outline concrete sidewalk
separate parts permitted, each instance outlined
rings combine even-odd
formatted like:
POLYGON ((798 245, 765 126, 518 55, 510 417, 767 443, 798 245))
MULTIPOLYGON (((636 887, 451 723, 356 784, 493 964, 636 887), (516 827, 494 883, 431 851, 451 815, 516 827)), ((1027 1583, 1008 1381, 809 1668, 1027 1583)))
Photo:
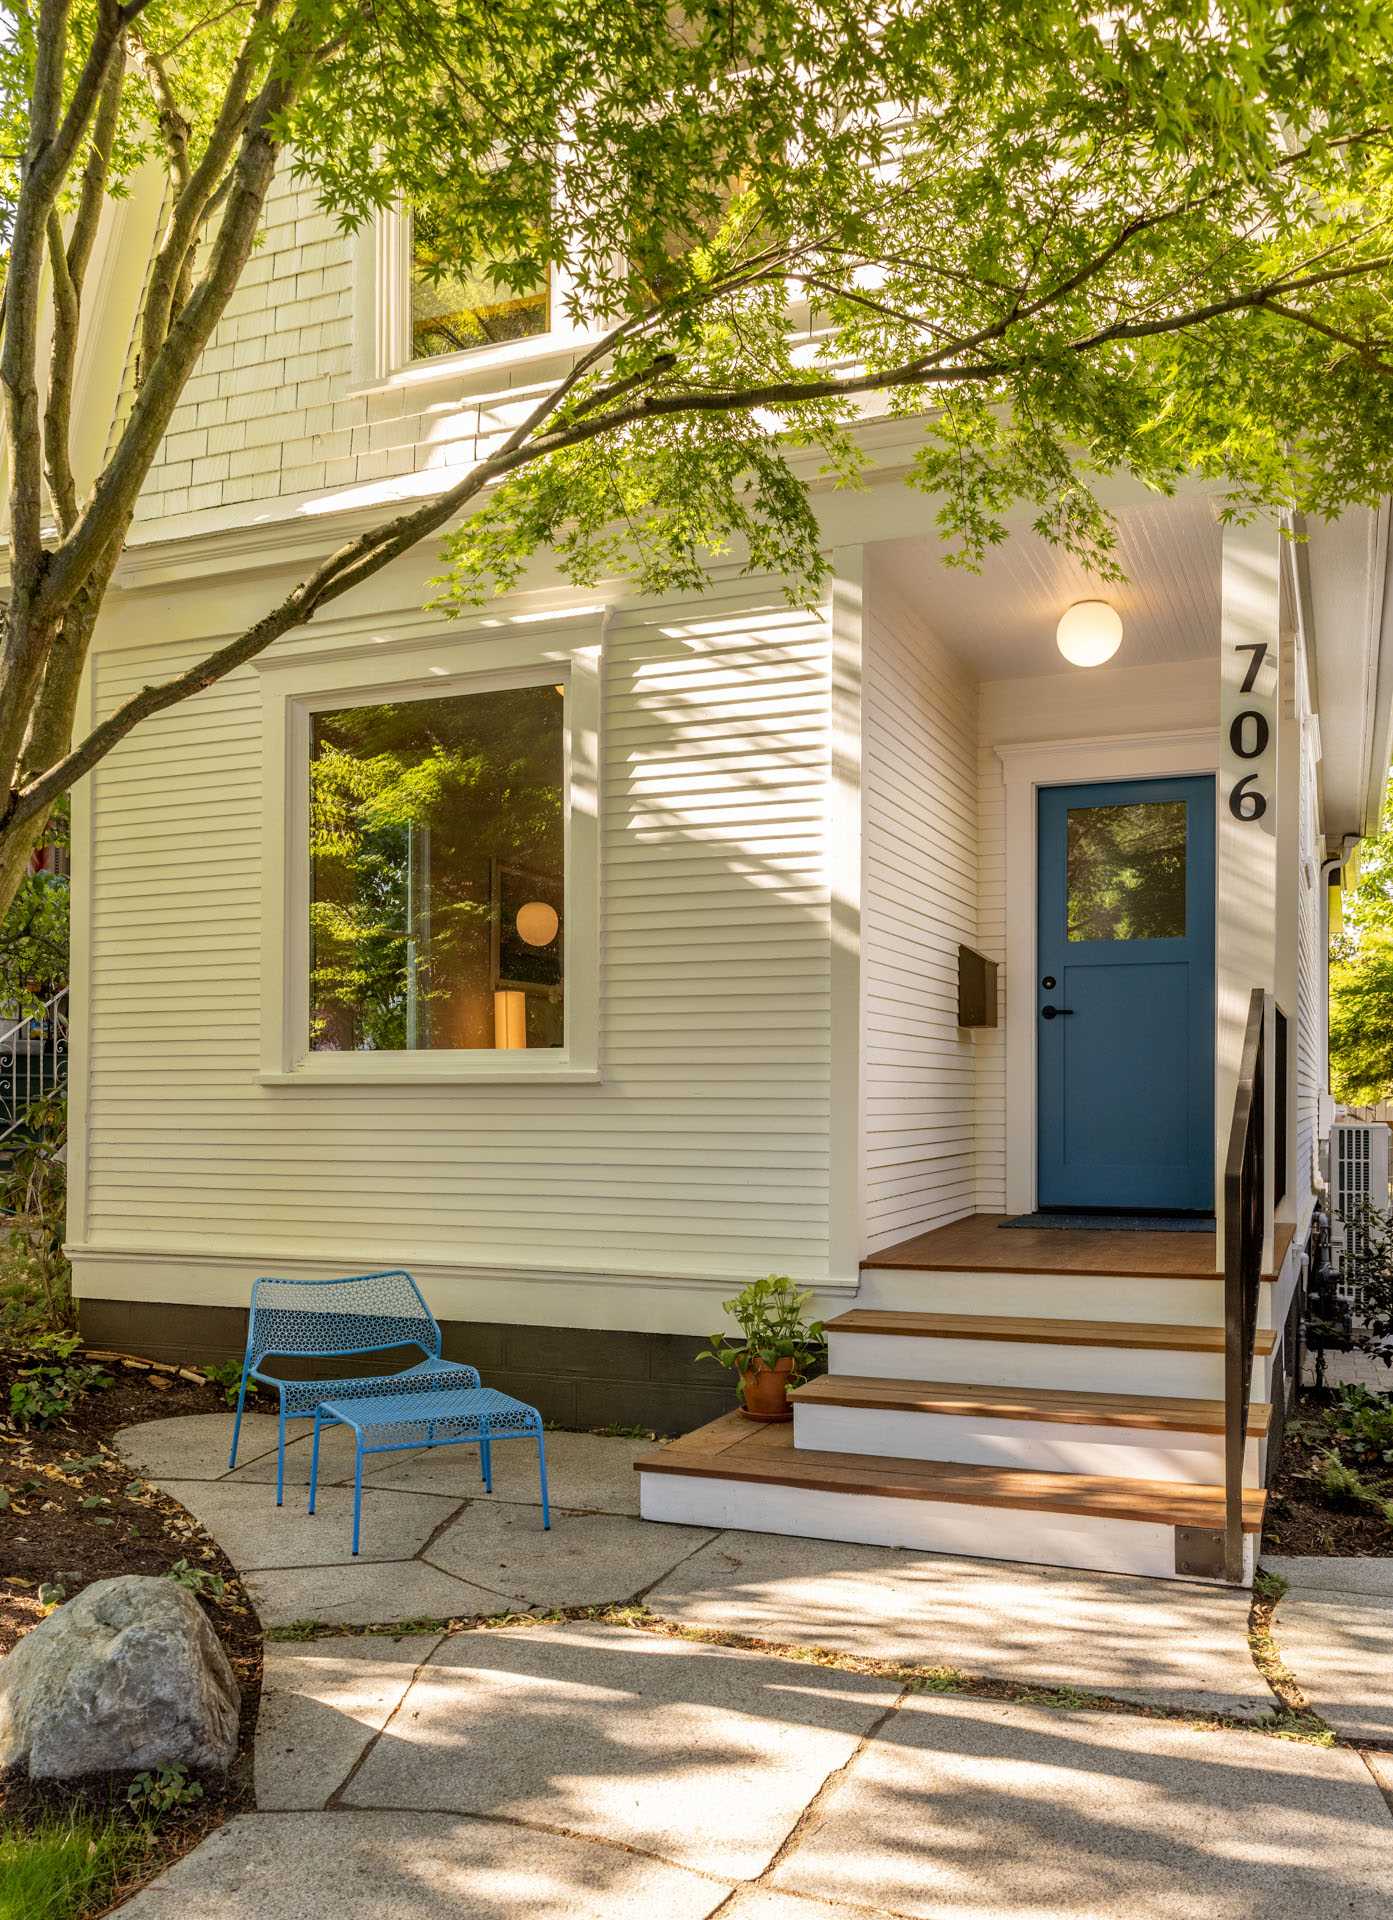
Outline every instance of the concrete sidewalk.
POLYGON ((1323 1557, 1265 1557, 1263 1567, 1287 1580, 1288 1590, 1277 1606, 1272 1634, 1289 1669, 1294 1673, 1315 1710, 1342 1736, 1393 1750, 1393 1559, 1323 1557))
POLYGON ((446 1914, 610 1920, 730 1914, 769 1920, 811 1920, 828 1911, 978 1920, 987 1915, 1066 1915, 1085 1920, 1170 1920, 1179 1911, 1221 1920, 1301 1920, 1314 1910, 1365 1920, 1384 1915, 1393 1867, 1393 1817, 1359 1755, 1241 1731, 1198 1732, 1174 1721, 919 1693, 881 1679, 590 1622, 451 1634, 433 1645, 343 1639, 278 1650, 256 1784, 265 1811, 232 1823, 126 1907, 134 1920, 442 1920, 446 1914), (293 1705, 280 1692, 295 1666, 293 1705))
POLYGON ((1163 1582, 732 1531, 720 1532, 639 1521, 634 1463, 652 1443, 564 1431, 547 1435, 554 1528, 542 1533, 531 1446, 496 1445, 493 1495, 483 1495, 475 1453, 465 1448, 377 1457, 365 1477, 363 1549, 356 1563, 349 1554, 352 1454, 344 1432, 325 1435, 317 1514, 306 1514, 309 1442, 303 1435, 288 1448, 285 1505, 274 1505, 276 1424, 265 1415, 245 1421, 238 1469, 226 1469, 230 1422, 200 1415, 128 1428, 117 1440, 131 1463, 174 1495, 216 1536, 244 1578, 264 1624, 376 1625, 537 1609, 643 1602, 672 1621, 784 1643, 1041 1685, 1075 1688, 1178 1709, 1260 1719, 1277 1705, 1251 1658, 1246 1639, 1248 1600, 1243 1592, 1187 1582, 1163 1582))
POLYGON ((368 1624, 414 1617, 413 1631, 269 1640, 256 1757, 257 1813, 231 1822, 122 1909, 136 1920, 503 1920, 855 1920, 877 1915, 945 1920, 1118 1919, 1294 1920, 1314 1909, 1361 1920, 1385 1913, 1393 1871, 1393 1815, 1365 1759, 1351 1751, 1196 1722, 1224 1705, 1253 1716, 1276 1706, 1247 1655, 1245 1597, 1218 1589, 645 1524, 634 1518, 632 1457, 646 1443, 550 1434, 555 1524, 544 1536, 522 1453, 484 1498, 465 1450, 398 1460, 372 1475, 367 1543, 384 1557, 349 1566, 343 1515, 305 1516, 300 1453, 284 1509, 274 1508, 270 1423, 252 1426, 245 1465, 227 1475, 221 1420, 158 1422, 120 1436, 123 1451, 249 1561, 248 1585, 273 1619, 368 1624), (649 1610, 624 1622, 587 1619, 426 1630, 425 1621, 637 1599, 649 1610), (1022 1702, 957 1691, 940 1667, 1049 1691, 1022 1702), (768 1642, 753 1651, 681 1636, 686 1628, 768 1642), (1142 1712, 1089 1708, 1101 1693, 1143 1702, 1142 1712), (922 1675, 859 1670, 858 1662, 893 1662, 922 1675))

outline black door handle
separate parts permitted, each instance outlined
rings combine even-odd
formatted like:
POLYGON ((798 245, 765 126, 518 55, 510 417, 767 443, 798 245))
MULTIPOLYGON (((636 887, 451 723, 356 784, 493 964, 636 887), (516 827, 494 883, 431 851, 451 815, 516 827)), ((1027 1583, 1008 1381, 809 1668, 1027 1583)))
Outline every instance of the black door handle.
POLYGON ((1046 1004, 1041 1010, 1042 1017, 1047 1020, 1052 1020, 1058 1017, 1073 1015, 1074 1010, 1066 1007, 1057 1007, 1051 1004, 1046 1004))

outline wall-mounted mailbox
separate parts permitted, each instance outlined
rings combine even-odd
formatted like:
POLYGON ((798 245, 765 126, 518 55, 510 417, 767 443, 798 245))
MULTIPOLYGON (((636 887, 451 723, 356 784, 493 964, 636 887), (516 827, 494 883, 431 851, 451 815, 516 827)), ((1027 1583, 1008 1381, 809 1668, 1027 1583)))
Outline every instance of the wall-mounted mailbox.
POLYGON ((958 949, 958 1025, 965 1028, 994 1028, 998 1025, 997 963, 961 944, 958 949))

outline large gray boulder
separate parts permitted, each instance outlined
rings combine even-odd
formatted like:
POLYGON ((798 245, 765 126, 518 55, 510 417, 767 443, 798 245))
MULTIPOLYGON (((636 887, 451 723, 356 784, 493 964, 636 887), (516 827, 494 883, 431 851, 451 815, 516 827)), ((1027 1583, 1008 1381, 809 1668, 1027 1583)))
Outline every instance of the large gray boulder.
POLYGON ((241 1694, 227 1658, 195 1597, 171 1579, 129 1575, 97 1581, 37 1624, 0 1663, 0 1771, 22 1769, 34 1778, 54 1778, 182 1764, 196 1769, 226 1770, 236 1751, 241 1694))

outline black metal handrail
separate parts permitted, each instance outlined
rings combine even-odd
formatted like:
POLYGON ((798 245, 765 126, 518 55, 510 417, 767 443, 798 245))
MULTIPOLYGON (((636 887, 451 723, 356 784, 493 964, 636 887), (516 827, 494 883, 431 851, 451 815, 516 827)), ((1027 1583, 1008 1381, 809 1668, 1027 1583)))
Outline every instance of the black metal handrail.
POLYGON ((1250 998, 1224 1173, 1225 1291, 1225 1509, 1224 1566, 1226 1579, 1240 1585, 1243 1579, 1244 1482, 1248 1419, 1266 1225, 1265 1068, 1266 1036, 1266 996, 1261 988, 1253 988, 1250 998))

